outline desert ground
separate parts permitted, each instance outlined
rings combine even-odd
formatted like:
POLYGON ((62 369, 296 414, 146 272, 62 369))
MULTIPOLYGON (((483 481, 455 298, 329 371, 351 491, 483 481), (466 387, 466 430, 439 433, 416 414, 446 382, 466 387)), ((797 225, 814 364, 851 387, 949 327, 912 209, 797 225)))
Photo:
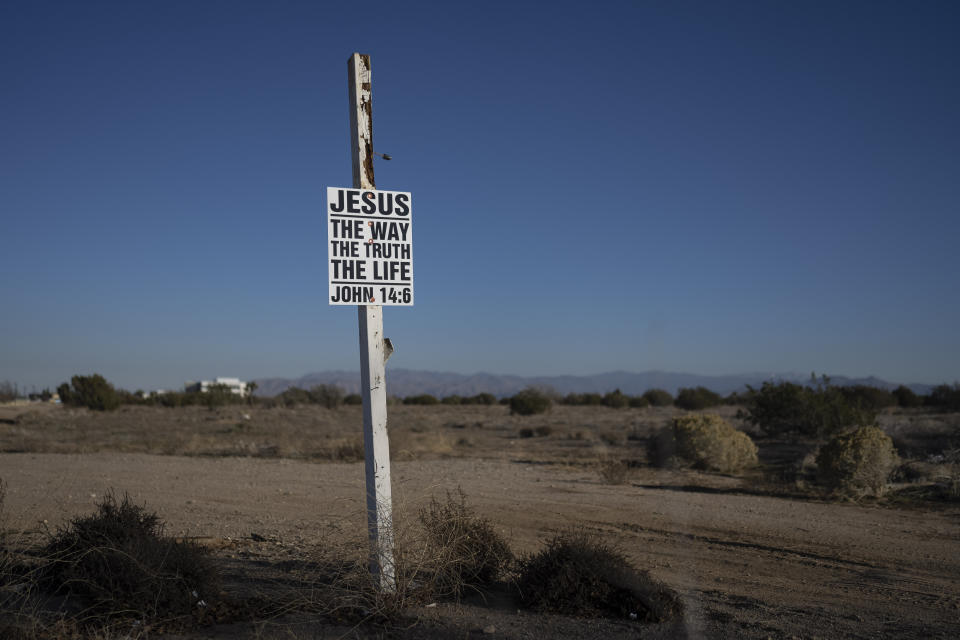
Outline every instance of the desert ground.
MULTIPOLYGON (((879 419, 904 456, 927 470, 896 481, 883 498, 831 499, 805 481, 801 461, 816 444, 796 439, 769 439, 752 432, 760 449, 761 467, 735 476, 647 465, 645 445, 652 432, 680 411, 672 408, 621 409, 557 406, 545 415, 513 417, 506 406, 393 406, 389 407, 394 499, 398 533, 432 499, 460 489, 475 512, 493 523, 518 555, 535 552, 551 535, 575 526, 618 546, 631 562, 678 592, 685 606, 682 617, 663 624, 539 614, 520 609, 505 591, 411 606, 399 624, 347 623, 311 615, 309 607, 289 607, 256 616, 220 619, 186 631, 153 633, 149 637, 184 638, 470 638, 960 638, 960 502, 937 497, 937 454, 960 434, 959 416, 892 410, 879 419), (602 472, 614 463, 630 465, 615 483, 602 472)), ((158 513, 170 534, 209 546, 222 572, 225 599, 257 598, 266 603, 277 593, 309 592, 307 569, 315 555, 342 544, 364 547, 364 476, 360 408, 227 406, 217 409, 126 406, 108 413, 48 405, 0 408, 0 475, 7 488, 2 525, 5 537, 28 549, 75 516, 89 513, 107 491, 123 492, 158 513)), ((744 431, 731 406, 718 411, 744 431)))

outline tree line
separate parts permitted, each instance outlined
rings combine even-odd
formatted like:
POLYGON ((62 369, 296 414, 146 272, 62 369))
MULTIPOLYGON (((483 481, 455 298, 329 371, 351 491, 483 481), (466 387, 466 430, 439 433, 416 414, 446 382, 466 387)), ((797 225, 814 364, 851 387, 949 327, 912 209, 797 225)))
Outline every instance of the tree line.
MULTIPOLYGON (((681 409, 693 411, 724 405, 744 406, 757 423, 772 425, 785 421, 795 424, 797 415, 835 415, 839 421, 855 419, 858 412, 868 416, 891 407, 910 408, 926 408, 937 411, 960 412, 960 384, 943 384, 933 388, 929 394, 918 394, 904 385, 891 390, 865 385, 835 386, 827 376, 812 376, 808 384, 764 382, 760 388, 751 387, 723 396, 702 386, 679 389, 676 396, 663 389, 650 389, 639 395, 624 394, 618 389, 605 393, 571 393, 561 395, 548 389, 529 388, 501 399, 487 392, 469 396, 451 395, 439 398, 430 394, 418 394, 400 398, 392 395, 387 401, 391 404, 420 405, 508 405, 513 413, 528 415, 546 411, 551 405, 590 406, 618 409, 674 406, 681 409)), ((57 387, 57 393, 64 404, 104 411, 111 410, 125 404, 175 407, 196 405, 212 408, 234 404, 254 404, 266 407, 290 407, 298 405, 317 405, 332 409, 342 406, 363 404, 360 394, 348 394, 335 385, 317 385, 307 389, 292 387, 272 397, 255 396, 256 383, 250 383, 250 393, 245 396, 233 393, 226 385, 213 385, 205 392, 132 392, 117 388, 99 374, 74 376, 57 387)), ((21 396, 15 385, 3 381, 0 385, 0 401, 11 401, 21 396)), ((52 395, 47 389, 35 399, 48 400, 52 395)), ((825 427, 810 425, 807 430, 818 431, 825 427)))

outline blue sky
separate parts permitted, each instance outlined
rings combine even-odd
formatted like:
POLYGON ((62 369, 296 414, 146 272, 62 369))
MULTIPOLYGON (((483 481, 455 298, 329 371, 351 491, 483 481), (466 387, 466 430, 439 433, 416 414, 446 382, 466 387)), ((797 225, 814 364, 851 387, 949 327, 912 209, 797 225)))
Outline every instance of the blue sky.
POLYGON ((953 2, 810 2, 459 3, 11 2, 0 4, 0 379, 40 388, 95 370, 124 388, 171 388, 196 378, 296 376, 310 371, 359 368, 356 312, 327 304, 325 187, 351 185, 346 62, 354 50, 372 55, 374 144, 394 160, 375 164, 379 188, 413 192, 416 306, 385 309, 385 329, 397 348, 390 366, 471 373, 570 374, 658 369, 713 374, 759 371, 812 371, 930 383, 960 380, 960 251, 960 5, 953 2))

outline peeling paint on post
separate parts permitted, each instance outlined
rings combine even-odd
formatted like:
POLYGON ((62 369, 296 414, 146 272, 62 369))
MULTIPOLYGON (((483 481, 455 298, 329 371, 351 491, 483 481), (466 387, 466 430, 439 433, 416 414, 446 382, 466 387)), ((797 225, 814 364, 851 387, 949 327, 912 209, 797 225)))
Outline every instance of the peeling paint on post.
POLYGON ((351 108, 351 139, 353 154, 353 187, 363 189, 375 189, 373 164, 371 78, 370 55, 354 53, 351 57, 349 63, 350 80, 349 89, 351 108))
MULTIPOLYGON (((386 405, 385 362, 390 353, 385 353, 385 343, 389 342, 383 335, 382 307, 378 305, 357 306, 360 339, 361 385, 363 404, 367 518, 371 549, 371 570, 383 590, 395 591, 394 539, 392 516, 392 499, 386 405)), ((353 187, 360 189, 374 189, 372 128, 371 71, 369 55, 354 53, 348 62, 351 129, 351 144, 353 163, 353 187)))

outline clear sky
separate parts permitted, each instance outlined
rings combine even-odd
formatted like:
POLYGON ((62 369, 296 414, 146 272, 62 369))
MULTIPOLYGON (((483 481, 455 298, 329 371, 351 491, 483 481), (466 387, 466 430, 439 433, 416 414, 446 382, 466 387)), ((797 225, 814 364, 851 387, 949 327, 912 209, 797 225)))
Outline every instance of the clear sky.
POLYGON ((372 55, 374 144, 394 160, 375 164, 379 188, 413 192, 415 307, 385 309, 385 326, 397 349, 390 366, 418 369, 548 375, 659 369, 706 374, 809 371, 930 383, 960 380, 960 2, 365 2, 54 2, 9 0, 0 4, 0 379, 40 388, 95 371, 125 388, 174 388, 190 378, 283 376, 359 367, 356 311, 327 305, 326 186, 351 186, 346 60, 354 50, 372 55))

